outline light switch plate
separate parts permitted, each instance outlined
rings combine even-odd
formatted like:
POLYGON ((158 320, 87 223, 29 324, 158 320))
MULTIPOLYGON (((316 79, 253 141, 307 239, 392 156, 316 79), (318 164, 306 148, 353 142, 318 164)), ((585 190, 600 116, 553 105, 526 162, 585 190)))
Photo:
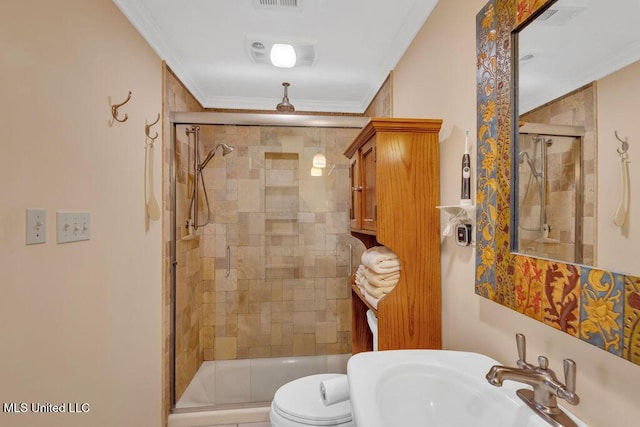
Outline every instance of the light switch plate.
POLYGON ((45 243, 46 239, 46 213, 45 209, 28 208, 26 214, 26 245, 45 243))
POLYGON ((79 241, 88 240, 90 239, 90 212, 56 212, 57 228, 57 244, 79 241))

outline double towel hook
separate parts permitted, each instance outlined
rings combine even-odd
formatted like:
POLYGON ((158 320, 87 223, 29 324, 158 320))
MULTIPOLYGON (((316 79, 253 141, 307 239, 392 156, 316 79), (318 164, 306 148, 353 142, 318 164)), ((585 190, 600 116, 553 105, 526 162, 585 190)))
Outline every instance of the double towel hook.
MULTIPOLYGON (((128 119, 128 115, 125 113, 123 118, 121 119, 118 117, 119 113, 118 114, 118 109, 130 101, 132 94, 130 90, 127 97, 125 101, 119 104, 112 105, 111 107, 113 120, 114 120, 121 123, 126 121, 128 119)), ((115 123, 113 121, 112 120, 111 124, 115 123)))
POLYGON ((146 121, 145 124, 145 133, 147 138, 151 140, 152 141, 148 144, 153 144, 155 140, 156 139, 157 139, 159 135, 156 131, 155 136, 151 136, 150 133, 150 128, 159 122, 160 118, 160 113, 158 113, 157 118, 154 122, 150 124, 146 124, 146 121))

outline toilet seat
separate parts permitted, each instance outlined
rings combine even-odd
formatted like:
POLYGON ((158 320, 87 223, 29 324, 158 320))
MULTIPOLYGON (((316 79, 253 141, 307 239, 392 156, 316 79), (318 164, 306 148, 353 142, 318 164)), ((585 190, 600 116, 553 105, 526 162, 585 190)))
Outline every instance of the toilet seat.
POLYGON ((276 391, 271 407, 272 417, 280 417, 291 422, 302 425, 321 426, 337 426, 352 425, 352 409, 349 401, 342 402, 327 406, 323 404, 320 394, 320 385, 321 381, 337 377, 344 376, 344 374, 320 374, 300 378, 285 384, 276 391))

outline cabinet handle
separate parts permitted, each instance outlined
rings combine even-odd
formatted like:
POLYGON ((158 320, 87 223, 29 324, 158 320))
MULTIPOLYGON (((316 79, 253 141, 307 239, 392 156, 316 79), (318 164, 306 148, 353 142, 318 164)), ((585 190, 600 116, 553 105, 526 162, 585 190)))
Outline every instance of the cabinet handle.
POLYGON ((357 187, 352 187, 352 191, 355 192, 361 192, 363 191, 363 187, 361 186, 357 187))
POLYGON ((231 268, 231 251, 230 246, 227 246, 226 249, 226 268, 225 277, 229 277, 231 268))

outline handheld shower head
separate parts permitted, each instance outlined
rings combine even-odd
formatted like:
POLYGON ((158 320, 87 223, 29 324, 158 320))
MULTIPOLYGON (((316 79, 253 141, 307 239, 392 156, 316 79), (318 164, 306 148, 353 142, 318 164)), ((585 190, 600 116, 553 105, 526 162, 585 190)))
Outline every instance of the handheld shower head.
POLYGON ((518 155, 518 160, 521 165, 524 161, 524 158, 527 157, 528 157, 528 153, 524 151, 520 151, 518 155))
POLYGON ((235 148, 234 147, 224 143, 219 143, 221 144, 216 145, 207 155, 204 160, 199 166, 200 170, 204 168, 208 163, 215 155, 218 148, 222 146, 222 155, 225 156, 229 154, 235 150, 235 148))
POLYGON ((208 153, 204 160, 199 166, 199 168, 200 170, 204 168, 208 163, 215 155, 215 152, 217 147, 215 147, 208 153))
POLYGON ((535 165, 534 161, 526 151, 521 151, 518 155, 518 159, 520 164, 524 164, 525 158, 533 176, 537 180, 542 177, 542 173, 538 171, 535 165))

